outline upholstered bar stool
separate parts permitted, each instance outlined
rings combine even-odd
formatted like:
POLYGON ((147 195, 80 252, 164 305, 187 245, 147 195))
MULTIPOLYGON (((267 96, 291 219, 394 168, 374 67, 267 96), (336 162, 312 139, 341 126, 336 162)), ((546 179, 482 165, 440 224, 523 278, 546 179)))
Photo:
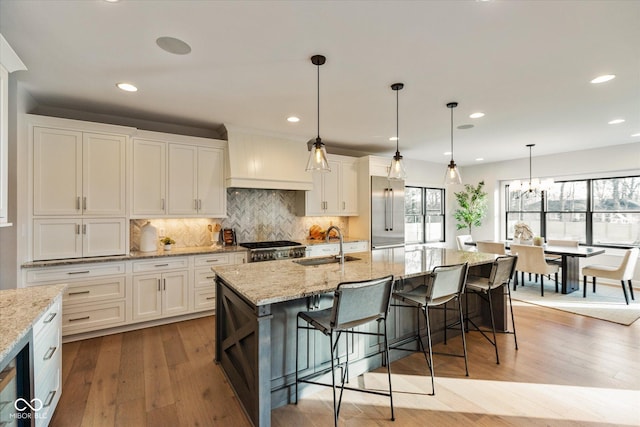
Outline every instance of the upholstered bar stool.
POLYGON ((467 317, 467 322, 483 335, 495 348, 496 363, 499 364, 499 356, 496 335, 495 319, 493 309, 492 295, 497 288, 502 288, 503 292, 501 296, 505 295, 504 289, 508 297, 508 303, 510 310, 513 332, 505 332, 514 334, 515 349, 518 350, 516 331, 509 283, 514 273, 517 260, 517 256, 512 256, 508 255, 498 257, 493 264, 489 278, 473 276, 468 276, 465 290, 468 315, 468 298, 471 293, 475 294, 479 296, 489 304, 491 324, 491 331, 488 331, 475 324, 473 320, 467 317), (487 331, 492 333, 492 338, 487 335, 487 331))
POLYGON ((596 277, 612 279, 621 281, 623 292, 627 306, 629 303, 629 297, 625 288, 625 282, 628 282, 629 293, 632 300, 635 300, 632 285, 632 280, 640 249, 638 247, 627 250, 621 263, 618 267, 614 267, 605 265, 592 265, 586 266, 582 269, 583 279, 583 297, 586 298, 587 288, 587 276, 592 276, 593 289, 592 292, 596 293, 596 277))
POLYGON ((467 352, 463 319, 463 314, 461 302, 461 296, 464 291, 468 268, 468 263, 455 265, 435 267, 428 277, 428 284, 420 286, 408 292, 394 292, 393 297, 403 304, 395 304, 395 306, 412 308, 422 312, 426 323, 428 352, 425 350, 420 329, 420 323, 418 318, 416 334, 392 347, 392 349, 411 351, 416 350, 403 347, 414 340, 418 341, 418 349, 424 353, 431 376, 432 396, 435 392, 432 341, 432 336, 429 313, 430 309, 445 309, 445 344, 446 342, 446 332, 447 324, 445 304, 452 300, 456 300, 458 305, 459 319, 453 325, 459 324, 462 337, 463 354, 440 353, 446 355, 460 357, 464 357, 465 365, 465 374, 469 376, 468 369, 467 352))
POLYGON ((298 400, 298 383, 306 383, 333 387, 333 396, 334 425, 337 426, 342 397, 344 389, 387 396, 390 398, 391 420, 395 419, 394 414, 390 371, 389 350, 387 335, 387 317, 389 312, 394 280, 392 275, 381 278, 357 282, 344 282, 339 284, 334 294, 333 307, 323 310, 298 313, 296 335, 296 382, 295 386, 296 404, 298 400), (349 334, 371 335, 383 337, 384 347, 378 354, 382 353, 386 364, 389 384, 389 393, 345 386, 348 379, 348 346, 346 360, 341 363, 338 353, 338 341, 344 332, 345 337, 349 334), (320 332, 328 337, 331 354, 331 366, 330 371, 332 383, 328 384, 312 380, 316 377, 327 373, 327 371, 317 372, 299 379, 298 370, 298 337, 300 329, 320 332), (383 333, 356 331, 353 329, 373 321, 383 322, 383 333), (341 367, 340 384, 336 387, 335 374, 336 367, 341 367), (340 388, 339 400, 336 397, 336 388, 340 388), (300 326, 300 320, 306 322, 300 326))

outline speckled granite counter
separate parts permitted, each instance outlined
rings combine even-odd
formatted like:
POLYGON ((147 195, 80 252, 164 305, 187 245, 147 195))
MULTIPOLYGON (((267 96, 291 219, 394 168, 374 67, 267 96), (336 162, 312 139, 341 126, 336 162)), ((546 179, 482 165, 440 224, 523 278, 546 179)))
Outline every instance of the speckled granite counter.
POLYGON ((60 285, 50 285, 0 291, 0 362, 8 354, 10 353, 13 348, 29 331, 38 319, 52 304, 55 299, 63 293, 67 285, 62 284, 60 285))
POLYGON ((228 246, 215 245, 215 246, 192 247, 180 248, 175 248, 169 251, 162 250, 150 252, 132 252, 128 255, 85 258, 64 259, 60 260, 40 261, 35 261, 23 264, 21 268, 34 268, 60 266, 78 264, 133 260, 157 258, 176 256, 183 256, 218 253, 239 252, 247 252, 245 248, 236 245, 228 246))
POLYGON ((468 262, 470 266, 484 264, 493 261, 495 255, 436 248, 418 248, 414 250, 406 250, 402 248, 393 248, 350 254, 361 260, 345 262, 344 266, 338 263, 313 266, 301 266, 293 260, 288 260, 213 267, 213 269, 228 285, 248 302, 256 306, 281 302, 334 291, 340 282, 367 280, 392 274, 398 279, 425 275, 435 266, 468 262))

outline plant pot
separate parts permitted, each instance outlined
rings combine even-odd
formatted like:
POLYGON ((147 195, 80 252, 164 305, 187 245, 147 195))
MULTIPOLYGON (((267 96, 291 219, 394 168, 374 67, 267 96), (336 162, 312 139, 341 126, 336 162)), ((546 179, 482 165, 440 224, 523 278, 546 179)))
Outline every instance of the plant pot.
POLYGON ((166 251, 170 251, 172 247, 172 245, 170 244, 165 244, 164 246, 164 250, 166 251))

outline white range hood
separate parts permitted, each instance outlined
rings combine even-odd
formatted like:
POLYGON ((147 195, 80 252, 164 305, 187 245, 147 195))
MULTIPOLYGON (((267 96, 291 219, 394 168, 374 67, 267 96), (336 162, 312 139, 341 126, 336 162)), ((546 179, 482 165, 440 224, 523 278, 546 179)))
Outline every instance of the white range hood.
POLYGON ((227 158, 225 183, 227 187, 244 188, 295 190, 312 190, 312 174, 305 171, 308 154, 307 144, 305 140, 271 134, 225 124, 224 129, 228 143, 228 154, 227 158))

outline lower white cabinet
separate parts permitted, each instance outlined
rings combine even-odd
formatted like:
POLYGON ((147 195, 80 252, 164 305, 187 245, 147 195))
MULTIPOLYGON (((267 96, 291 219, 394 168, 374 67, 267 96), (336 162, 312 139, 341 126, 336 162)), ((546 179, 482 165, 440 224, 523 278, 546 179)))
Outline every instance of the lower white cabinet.
POLYGON ((185 270, 143 275, 135 275, 133 278, 133 321, 148 320, 188 313, 189 311, 189 272, 185 270))
POLYGON ((48 425, 59 400, 61 392, 62 342, 62 325, 61 318, 62 302, 59 297, 46 312, 38 319, 33 328, 33 339, 34 343, 33 356, 34 388, 34 397, 40 400, 42 407, 38 412, 38 416, 35 420, 35 427, 48 425))
MULTIPOLYGON (((306 246, 306 256, 309 257, 322 256, 339 255, 339 243, 330 242, 332 243, 319 243, 306 246)), ((344 253, 363 252, 368 250, 368 241, 355 241, 353 242, 347 242, 343 243, 343 249, 344 253)))
POLYGON ((215 274, 210 267, 217 265, 242 264, 246 262, 247 256, 246 252, 238 252, 240 253, 217 254, 194 256, 194 262, 195 266, 194 271, 194 311, 214 310, 216 301, 215 278, 215 274))
POLYGON ((123 255, 127 253, 126 230, 126 222, 124 218, 54 218, 52 219, 38 219, 33 221, 33 248, 34 260, 48 260, 87 257, 119 255, 123 255))

